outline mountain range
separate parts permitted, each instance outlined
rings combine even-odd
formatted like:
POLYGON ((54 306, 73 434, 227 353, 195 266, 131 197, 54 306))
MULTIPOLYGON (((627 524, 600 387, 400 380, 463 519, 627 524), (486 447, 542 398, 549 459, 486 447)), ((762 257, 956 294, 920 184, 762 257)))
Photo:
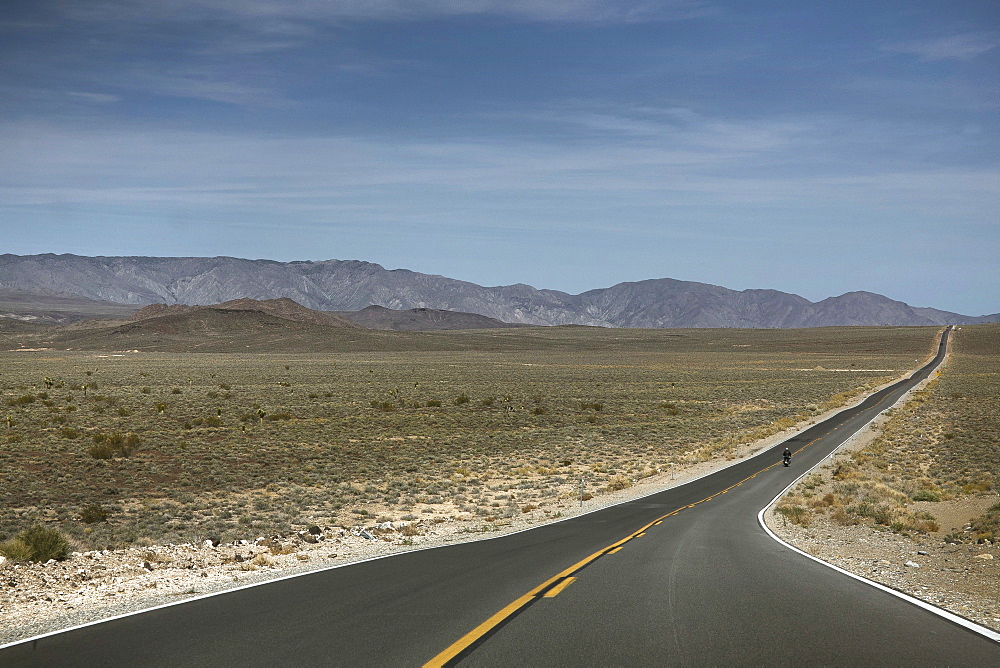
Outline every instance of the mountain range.
MULTIPOLYGON (((521 284, 493 287, 401 269, 388 270, 375 263, 339 260, 282 262, 221 257, 87 257, 68 254, 17 255, 0 254, 0 286, 5 294, 59 301, 72 296, 101 303, 111 316, 117 305, 208 305, 244 299, 267 300, 286 298, 315 311, 327 311, 331 317, 345 317, 365 327, 392 329, 421 329, 421 321, 432 323, 435 310, 468 313, 465 327, 498 326, 471 317, 476 315, 504 323, 528 325, 580 325, 646 328, 782 328, 856 325, 922 326, 999 322, 1000 314, 975 317, 929 308, 918 308, 869 292, 852 292, 815 303, 795 294, 763 289, 737 291, 709 284, 664 278, 624 283, 575 295, 521 284), (403 317, 384 310, 411 311, 403 317)), ((0 306, 9 305, 0 295, 0 306)))

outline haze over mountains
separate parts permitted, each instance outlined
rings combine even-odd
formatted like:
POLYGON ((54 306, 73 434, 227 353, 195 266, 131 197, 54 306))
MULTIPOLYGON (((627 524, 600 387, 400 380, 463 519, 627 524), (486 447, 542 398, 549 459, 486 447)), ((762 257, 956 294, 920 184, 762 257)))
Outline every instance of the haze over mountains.
MULTIPOLYGON (((51 254, 24 256, 0 254, 0 287, 25 292, 6 294, 69 295, 121 305, 175 304, 206 305, 245 299, 267 300, 288 298, 313 310, 342 312, 330 317, 345 316, 373 305, 399 310, 428 309, 421 317, 429 321, 434 310, 476 314, 508 323, 535 325, 574 324, 613 327, 662 328, 711 327, 774 328, 868 325, 912 326, 998 322, 998 315, 974 317, 928 308, 916 308, 874 293, 853 292, 814 303, 797 295, 766 289, 737 291, 718 286, 664 278, 624 283, 575 295, 523 285, 485 287, 459 280, 405 270, 387 270, 376 264, 360 261, 284 262, 230 258, 89 257, 51 254)), ((374 322, 394 322, 401 328, 418 321, 368 309, 365 317, 374 322)), ((478 326, 474 318, 467 320, 470 329, 478 326)))

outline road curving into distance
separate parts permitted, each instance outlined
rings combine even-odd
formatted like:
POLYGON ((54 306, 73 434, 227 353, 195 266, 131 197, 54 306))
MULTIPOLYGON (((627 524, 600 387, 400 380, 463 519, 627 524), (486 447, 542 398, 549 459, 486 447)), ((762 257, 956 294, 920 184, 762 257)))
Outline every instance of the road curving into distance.
POLYGON ((372 665, 377 666, 461 665, 508 666, 791 664, 1000 665, 998 635, 984 634, 810 559, 772 539, 757 521, 757 513, 806 470, 812 467, 921 380, 943 359, 948 334, 944 332, 937 357, 918 372, 756 456, 686 484, 619 505, 503 537, 387 557, 257 585, 33 639, 0 649, 0 666, 372 665), (796 452, 791 468, 780 465, 780 453, 786 445, 796 452))

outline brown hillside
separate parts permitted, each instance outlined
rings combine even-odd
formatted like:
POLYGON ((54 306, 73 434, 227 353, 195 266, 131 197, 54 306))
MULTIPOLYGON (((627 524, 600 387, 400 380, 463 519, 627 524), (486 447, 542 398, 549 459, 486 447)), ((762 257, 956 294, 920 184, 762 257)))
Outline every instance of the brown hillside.
POLYGON ((119 324, 109 327, 53 332, 39 340, 38 347, 77 350, 123 350, 189 352, 263 352, 336 350, 349 337, 360 330, 337 325, 324 325, 287 319, 256 310, 239 310, 234 308, 188 307, 159 316, 119 324))
POLYGON ((288 298, 261 300, 242 298, 213 305, 197 306, 178 304, 154 304, 141 308, 130 320, 136 322, 167 316, 189 314, 202 310, 255 311, 286 320, 307 323, 329 327, 360 329, 361 325, 337 314, 317 311, 307 308, 288 298))

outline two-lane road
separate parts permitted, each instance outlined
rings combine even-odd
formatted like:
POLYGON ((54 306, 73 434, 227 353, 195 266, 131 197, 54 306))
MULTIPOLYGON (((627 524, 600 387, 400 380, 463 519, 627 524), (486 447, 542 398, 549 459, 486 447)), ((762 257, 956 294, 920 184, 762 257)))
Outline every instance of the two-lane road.
POLYGON ((910 603, 841 574, 780 545, 759 527, 756 513, 806 468, 811 467, 928 373, 943 357, 946 334, 937 358, 919 373, 785 442, 797 453, 791 468, 780 466, 781 445, 696 481, 625 504, 504 537, 394 556, 252 587, 48 636, 0 650, 0 665, 378 665, 391 666, 460 663, 472 665, 870 664, 999 665, 1000 644, 910 603))

